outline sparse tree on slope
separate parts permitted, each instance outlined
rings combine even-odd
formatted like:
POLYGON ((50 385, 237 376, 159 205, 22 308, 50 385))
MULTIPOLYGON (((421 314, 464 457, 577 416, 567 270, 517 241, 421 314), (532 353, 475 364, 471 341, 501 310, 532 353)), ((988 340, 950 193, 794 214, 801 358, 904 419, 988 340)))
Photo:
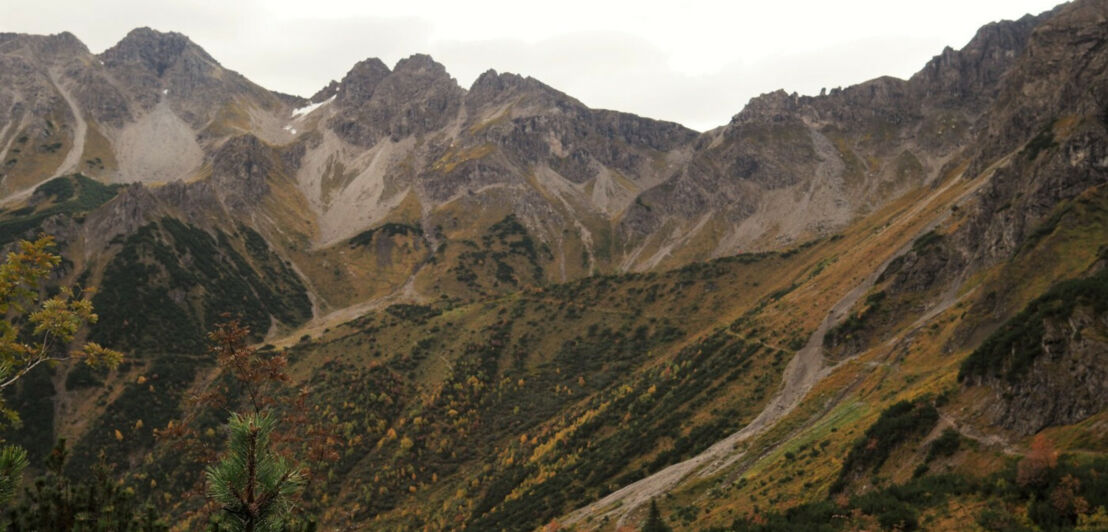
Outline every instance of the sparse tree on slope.
POLYGON ((273 525, 285 530, 312 530, 315 522, 305 514, 300 495, 311 488, 311 471, 308 464, 337 460, 338 438, 325 422, 311 418, 306 400, 308 388, 301 388, 295 399, 290 400, 282 385, 291 381, 285 371, 288 361, 279 353, 257 349, 250 345, 250 330, 228 314, 223 314, 225 321, 216 325, 208 336, 210 344, 209 353, 215 358, 222 373, 229 378, 218 379, 195 396, 188 416, 180 423, 172 423, 158 433, 192 460, 210 464, 203 479, 204 489, 211 504, 200 511, 206 514, 218 507, 219 514, 211 515, 213 530, 266 530, 273 525), (234 413, 229 421, 230 449, 218 459, 199 430, 195 419, 207 413, 235 409, 236 405, 246 413, 234 413), (307 463, 296 464, 288 458, 305 452, 309 459, 307 463), (279 398, 287 401, 278 408, 279 398))
POLYGON ((243 415, 233 414, 230 420, 230 446, 228 455, 221 461, 207 470, 208 494, 230 516, 233 529, 248 532, 280 530, 291 507, 291 499, 302 485, 302 477, 293 465, 270 449, 270 437, 276 423, 268 413, 243 415))
POLYGON ((672 529, 666 524, 662 518, 659 510, 655 501, 652 500, 647 518, 643 525, 642 532, 671 532, 672 529))

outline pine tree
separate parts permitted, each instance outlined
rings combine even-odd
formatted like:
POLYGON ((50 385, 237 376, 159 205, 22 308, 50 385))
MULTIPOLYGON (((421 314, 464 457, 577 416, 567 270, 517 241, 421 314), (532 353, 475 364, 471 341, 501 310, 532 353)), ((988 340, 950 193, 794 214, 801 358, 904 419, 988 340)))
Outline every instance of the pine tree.
POLYGON ((25 450, 20 447, 9 445, 0 450, 0 507, 4 506, 14 498, 23 470, 28 466, 27 454, 25 450))
POLYGON ((240 415, 236 413, 230 419, 230 442, 229 453, 223 460, 207 469, 208 496, 220 506, 230 516, 233 529, 246 532, 261 532, 281 529, 291 507, 291 499, 300 488, 303 482, 301 474, 286 459, 273 453, 270 447, 270 438, 276 423, 268 413, 240 415))
POLYGON ((671 532, 672 529, 664 522, 655 501, 652 500, 651 503, 648 516, 642 528, 642 532, 671 532))

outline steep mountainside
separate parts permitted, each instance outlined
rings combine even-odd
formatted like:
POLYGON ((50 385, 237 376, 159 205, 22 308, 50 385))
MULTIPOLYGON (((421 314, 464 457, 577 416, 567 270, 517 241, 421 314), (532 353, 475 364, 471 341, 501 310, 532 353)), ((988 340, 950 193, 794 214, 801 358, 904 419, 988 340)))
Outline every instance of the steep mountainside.
MULTIPOLYGON (((282 192, 311 207, 291 232, 277 212, 265 214, 276 221, 267 238, 281 231, 297 253, 331 248, 364 231, 392 222, 418 226, 428 247, 472 237, 470 228, 490 226, 511 213, 551 250, 543 262, 545 280, 565 281, 595 272, 654 269, 755 249, 766 249, 829 234, 906 191, 949 174, 957 166, 959 150, 998 91, 999 76, 1023 49, 1036 17, 989 25, 962 51, 947 50, 910 81, 883 78, 818 97, 799 97, 779 91, 753 100, 728 126, 701 135, 680 126, 609 111, 592 110, 534 79, 489 71, 465 91, 435 61, 420 54, 401 61, 391 70, 375 58, 358 63, 340 82, 333 82, 307 101, 271 93, 228 71, 184 36, 139 29, 97 57, 68 34, 46 37, 11 35, 5 39, 7 94, 6 144, 18 144, 3 182, 9 194, 27 189, 45 176, 77 171, 111 181, 156 183, 208 179, 232 156, 223 145, 236 136, 249 135, 280 152, 294 186, 282 192)), ((250 182, 255 202, 267 193, 262 182, 250 182)), ((347 306, 333 294, 319 294, 336 307, 347 306)))
POLYGON ((200 497, 183 496, 202 481, 196 459, 157 437, 156 431, 191 419, 206 445, 221 446, 220 418, 199 412, 190 397, 224 378, 205 349, 205 334, 227 311, 241 316, 258 344, 289 356, 292 381, 281 397, 314 413, 292 431, 338 431, 337 458, 304 458, 315 474, 301 505, 327 529, 531 530, 548 524, 586 530, 642 526, 652 501, 673 528, 754 530, 947 529, 976 525, 989 530, 1103 525, 1107 503, 1108 292, 1108 1, 1079 0, 1043 14, 987 25, 961 50, 946 49, 910 79, 881 78, 811 97, 778 91, 755 98, 726 125, 704 133, 628 114, 591 108, 535 79, 489 70, 465 90, 431 57, 416 54, 390 67, 368 58, 308 99, 271 92, 230 71, 182 35, 137 28, 103 54, 92 54, 73 36, 0 35, 0 246, 43 232, 55 235, 65 260, 55 282, 97 288, 93 301, 102 317, 89 336, 128 353, 125 364, 111 373, 61 366, 33 372, 9 398, 32 424, 7 436, 41 457, 60 436, 73 446, 68 470, 82 475, 103 456, 186 529, 204 520, 200 497), (1064 456, 1040 483, 1023 482, 1018 465, 1035 435, 1049 439, 1064 456))

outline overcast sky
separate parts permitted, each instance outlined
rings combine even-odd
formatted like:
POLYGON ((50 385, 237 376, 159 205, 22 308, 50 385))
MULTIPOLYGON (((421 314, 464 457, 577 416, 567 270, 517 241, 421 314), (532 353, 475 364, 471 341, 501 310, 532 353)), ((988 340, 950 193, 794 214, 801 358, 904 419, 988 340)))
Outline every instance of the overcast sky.
POLYGON ((593 107, 614 109, 679 122, 700 131, 724 124, 753 96, 781 88, 807 95, 885 75, 907 78, 946 46, 961 48, 982 24, 1049 10, 1058 0, 932 0, 926 3, 897 0, 760 0, 615 1, 593 0, 529 1, 349 0, 51 0, 47 2, 1 0, 0 31, 39 33, 73 32, 98 54, 137 26, 185 33, 224 65, 273 90, 309 96, 332 79, 339 79, 358 60, 377 56, 391 66, 402 57, 421 52, 433 55, 465 88, 487 68, 533 76, 593 107))

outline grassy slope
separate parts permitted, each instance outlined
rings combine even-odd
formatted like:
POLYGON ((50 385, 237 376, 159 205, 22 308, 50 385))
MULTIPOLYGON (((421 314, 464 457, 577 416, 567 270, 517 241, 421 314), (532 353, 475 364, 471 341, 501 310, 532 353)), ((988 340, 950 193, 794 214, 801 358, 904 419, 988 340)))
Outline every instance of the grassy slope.
POLYGON ((445 525, 459 519, 481 526, 535 526, 569 509, 700 450, 749 419, 767 398, 791 352, 781 349, 772 333, 745 339, 726 327, 760 300, 803 277, 818 251, 813 248, 788 255, 742 256, 665 273, 595 278, 427 311, 428 317, 413 318, 395 307, 337 328, 317 341, 294 349, 298 379, 327 383, 334 363, 352 371, 388 371, 406 392, 385 410, 366 418, 360 409, 335 413, 363 443, 351 446, 331 489, 354 515, 333 515, 333 519, 372 519, 383 526, 445 525), (739 404, 724 399, 746 396, 739 404))
MULTIPOLYGON (((289 350, 296 385, 309 385, 319 418, 334 420, 348 442, 342 457, 313 488, 312 497, 330 524, 371 521, 404 527, 443 526, 456 521, 537 525, 634 479, 697 452, 757 413, 791 354, 788 340, 800 331, 738 330, 759 318, 750 308, 768 309, 789 290, 809 278, 830 242, 819 242, 788 253, 739 256, 662 273, 594 277, 563 285, 544 285, 535 272, 541 252, 520 225, 504 218, 473 238, 479 252, 448 263, 469 266, 478 279, 429 307, 400 305, 366 315, 289 350), (632 428, 626 431, 628 411, 637 412, 632 428), (511 266, 511 275, 500 275, 499 261, 511 266)), ((63 367, 51 377, 62 416, 42 442, 64 435, 74 444, 70 468, 79 472, 95 460, 94 448, 132 474, 159 500, 176 501, 200 468, 183 462, 173 448, 156 445, 153 431, 189 410, 184 398, 215 376, 194 340, 224 304, 244 297, 255 331, 267 329, 269 314, 286 323, 304 319, 308 301, 272 300, 265 287, 286 295, 300 292, 286 268, 251 229, 213 235, 166 217, 117 242, 108 275, 80 276, 79 283, 101 284, 97 307, 108 318, 92 332, 132 354, 119 370, 107 374, 63 367), (144 307, 138 328, 119 305, 144 307)), ((372 253, 409 236, 406 230, 379 231, 345 247, 349 252, 372 253)), ((186 499, 174 512, 190 509, 197 499, 186 499)), ((205 436, 218 448, 218 432, 205 436)), ((28 396, 27 409, 41 399, 28 396)))
MULTIPOLYGON (((840 294, 860 281, 858 272, 877 267, 921 231, 974 183, 956 181, 932 194, 931 201, 912 204, 911 197, 880 211, 840 237, 783 256, 743 257, 695 265, 669 273, 594 278, 540 290, 532 289, 449 309, 416 326, 385 320, 375 324, 364 320, 333 331, 318 342, 298 348, 307 351, 297 369, 304 380, 322 360, 390 369, 429 399, 403 407, 411 412, 376 427, 381 448, 406 437, 401 430, 390 440, 388 427, 420 427, 399 450, 420 457, 407 464, 393 453, 370 450, 359 461, 374 477, 340 482, 347 486, 339 495, 357 504, 353 517, 396 526, 467 521, 484 527, 535 525, 671 463, 689 457, 749 421, 772 392, 792 349, 802 344, 840 294), (651 331, 679 322, 682 336, 659 343, 649 356, 620 360, 624 334, 644 325, 651 331), (482 388, 495 384, 495 400, 474 391, 475 397, 441 399, 443 392, 469 380, 476 375, 482 388), (384 471, 410 471, 409 465, 418 469, 407 484, 378 485, 384 471), (452 452, 444 469, 419 469, 434 463, 435 441, 452 452), (500 451, 471 452, 458 460, 459 449, 483 442, 500 451), (444 409, 462 418, 462 422, 427 421, 444 409), (527 408, 536 393, 549 395, 543 408, 527 408), (483 429, 482 438, 466 438, 476 426, 483 429), (685 368, 694 376, 674 378, 685 368), (397 488, 419 496, 395 495, 397 488)), ((842 419, 864 419, 866 408, 860 404, 836 414, 842 419)))
MULTIPOLYGON (((237 231, 210 233, 168 217, 144 226, 132 236, 116 240, 103 277, 95 273, 96 264, 67 263, 66 278, 79 285, 99 288, 92 299, 102 319, 91 328, 88 339, 124 350, 129 356, 115 372, 94 371, 79 363, 42 370, 35 388, 23 387, 13 399, 35 424, 34 441, 26 440, 30 433, 18 436, 33 451, 46 453, 55 438, 68 438, 73 455, 69 465, 74 471, 85 471, 103 450, 110 462, 132 465, 154 442, 153 430, 181 415, 181 400, 198 373, 212 365, 205 355, 204 335, 224 312, 237 312, 258 334, 258 339, 275 324, 295 325, 310 317, 310 303, 298 278, 255 231, 239 226, 237 231), (42 409, 42 399, 55 404, 55 408, 42 409)), ((79 176, 60 178, 42 185, 49 199, 12 221, 41 220, 44 213, 77 216, 111 198, 115 189, 79 176)))
MULTIPOLYGON (((1004 293, 1005 316, 1011 316, 1058 281, 1082 276, 1098 258, 1098 247, 1108 240, 1108 195, 1102 185, 1059 207, 1012 260, 987 271, 967 283, 955 304, 925 320, 889 327, 899 332, 840 366, 808 395, 808 399, 779 425, 751 443, 744 458, 731 469, 709 479, 690 482, 662 503, 665 514, 673 516, 671 524, 695 528, 728 525, 736 518, 825 498, 842 468, 842 458, 885 409, 897 401, 925 397, 943 397, 942 420, 927 438, 911 438, 894 449, 892 458, 872 474, 854 482, 852 490, 875 489, 907 481, 926 460, 928 445, 942 429, 953 424, 961 430, 966 445, 952 458, 928 464, 930 474, 952 472, 975 477, 991 473, 1000 474, 1013 463, 1008 454, 1025 452, 1030 439, 1014 438, 995 429, 979 415, 981 401, 991 400, 989 388, 958 385, 957 378, 963 362, 982 338, 966 331, 988 331, 996 328, 998 320, 982 310, 989 294, 1004 293)), ((1047 431, 1060 449, 1082 457, 1103 456, 1105 449, 1102 414, 1073 426, 1057 427, 1047 431)), ((920 526, 938 529, 963 517, 973 518, 996 503, 980 493, 970 493, 959 502, 924 503, 920 526)), ((1017 511, 1026 511, 1025 502, 1017 504, 1017 511)))
POLYGON ((35 191, 45 200, 35 205, 28 205, 6 211, 0 211, 0 245, 5 245, 22 238, 34 238, 41 225, 50 217, 60 215, 79 219, 85 214, 97 208, 117 195, 118 186, 105 185, 80 174, 75 174, 54 179, 40 185, 35 191))
MULTIPOLYGON (((453 270, 466 265, 476 279, 447 291, 456 294, 427 306, 393 306, 340 326, 289 350, 295 382, 311 386, 315 410, 339 425, 348 444, 311 493, 328 525, 355 522, 398 528, 443 528, 466 522, 477 528, 525 528, 539 525, 667 465, 690 457, 753 419, 777 387, 784 365, 841 296, 949 212, 949 206, 977 183, 953 179, 923 198, 909 196, 871 215, 837 236, 786 252, 737 256, 660 273, 592 277, 563 285, 543 285, 528 235, 507 218, 491 225, 468 252, 437 254, 453 270), (511 275, 500 275, 499 261, 511 266, 511 275)), ((897 401, 944 395, 943 419, 931 435, 899 441, 873 475, 850 479, 851 490, 907 481, 927 456, 925 444, 952 422, 965 428, 965 443, 955 455, 929 463, 932 472, 1000 472, 1007 466, 1003 447, 994 446, 969 415, 981 391, 960 388, 955 379, 968 347, 949 353, 949 347, 976 327, 996 326, 975 318, 983 294, 1004 290, 1014 281, 1030 289, 1009 293, 1006 307, 1020 308, 1057 279, 1080 275, 1096 257, 1095 243, 1108 240, 1102 189, 1063 205, 1013 261, 973 278, 951 307, 896 334, 836 368, 794 412, 761 437, 744 443, 745 456, 716 476, 688 482, 659 502, 672 525, 695 527, 729 525, 736 517, 822 498, 839 475, 842 458, 887 407, 897 401)), ((115 375, 70 377, 70 393, 99 405, 91 412, 115 412, 71 433, 95 432, 97 446, 121 450, 116 459, 137 458, 132 449, 151 445, 150 430, 181 412, 178 402, 188 388, 211 378, 210 366, 164 357, 130 363, 115 375), (108 381, 106 388, 89 388, 85 382, 108 381), (121 428, 123 441, 113 441, 113 428, 121 428)), ((1105 447, 1096 418, 1075 426, 1051 429, 1060 447, 1098 453, 1105 447)), ((186 228, 155 229, 164 233, 137 254, 140 264, 157 264, 159 241, 189 256, 199 234, 186 228)), ((394 247, 415 230, 392 227, 350 243, 346 251, 370 253, 394 247)), ((232 264, 236 255, 264 271, 267 255, 244 233, 242 240, 212 241, 232 264)), ((980 512, 986 501, 969 495, 960 507, 933 505, 922 514, 923 523, 938 527, 955 512, 980 512)), ((165 481, 166 448, 139 475, 165 484, 158 497, 180 489, 183 478, 165 481)), ((39 210, 67 201, 63 189, 39 210)), ((941 233, 961 222, 956 215, 937 229, 941 233)))

